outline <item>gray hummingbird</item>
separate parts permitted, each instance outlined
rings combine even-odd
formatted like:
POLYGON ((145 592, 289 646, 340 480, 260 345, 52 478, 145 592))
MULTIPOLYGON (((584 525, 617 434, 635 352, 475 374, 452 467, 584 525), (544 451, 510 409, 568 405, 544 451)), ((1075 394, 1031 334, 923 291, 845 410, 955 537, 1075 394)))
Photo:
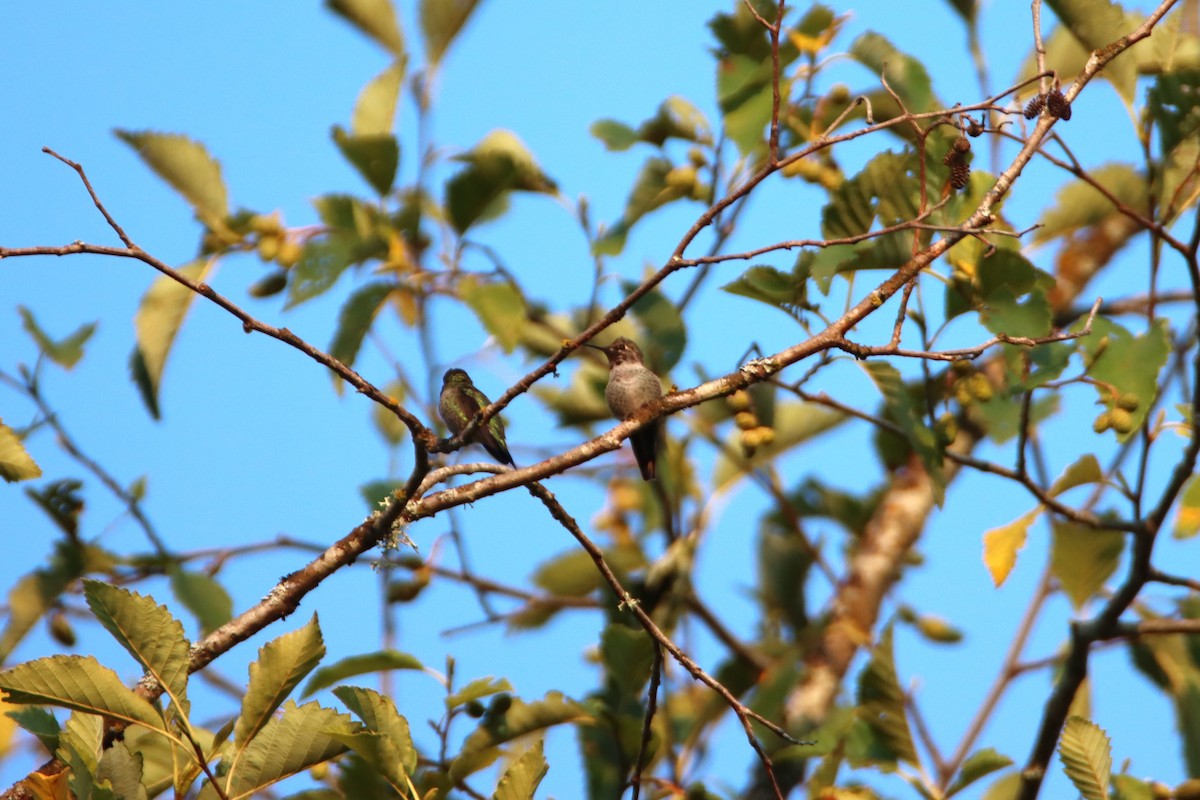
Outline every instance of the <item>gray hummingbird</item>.
MULTIPOLYGON (((490 401, 472 382, 465 370, 455 368, 445 372, 439 399, 439 413, 452 434, 456 436, 464 430, 481 409, 489 405, 490 401)), ((491 456, 503 464, 515 465, 506 445, 504 427, 499 415, 495 415, 486 424, 478 427, 469 441, 482 445, 491 456)))
MULTIPOLYGON (((623 421, 632 417, 645 405, 662 397, 661 383, 655 373, 645 366, 642 352, 633 341, 625 337, 619 337, 607 346, 586 345, 601 350, 608 356, 610 372, 605 394, 607 403, 614 416, 623 421)), ((629 439, 643 479, 648 481, 656 479, 656 459, 661 433, 661 420, 654 420, 630 435, 629 439)))

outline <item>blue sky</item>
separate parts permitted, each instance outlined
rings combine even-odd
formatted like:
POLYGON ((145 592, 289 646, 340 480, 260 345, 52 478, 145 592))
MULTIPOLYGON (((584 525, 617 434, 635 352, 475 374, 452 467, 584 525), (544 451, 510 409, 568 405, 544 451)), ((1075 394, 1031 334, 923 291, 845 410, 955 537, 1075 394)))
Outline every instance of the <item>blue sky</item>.
MULTIPOLYGON (((115 241, 71 171, 39 151, 45 145, 83 164, 108 209, 145 250, 180 265, 193 257, 200 230, 186 205, 110 133, 115 127, 187 133, 219 158, 234 206, 281 212, 290 226, 315 222, 310 198, 333 190, 369 193, 328 138, 331 124, 347 124, 357 91, 387 63, 381 51, 317 4, 262 2, 253 4, 20 4, 4 11, 6 45, 0 54, 6 122, 0 126, 0 244, 11 246, 115 241)), ((367 511, 356 490, 364 481, 404 473, 407 455, 381 445, 362 397, 335 395, 323 369, 271 339, 243 334, 237 322, 212 305, 197 304, 166 370, 160 424, 149 421, 126 374, 134 310, 156 274, 136 262, 74 257, 0 262, 0 370, 35 357, 14 307, 25 304, 57 336, 93 319, 101 322, 84 361, 70 373, 47 367, 43 389, 83 448, 126 483, 149 476, 146 510, 170 544, 179 549, 228 546, 285 535, 324 545, 344 535, 367 511)), ((495 127, 515 130, 568 197, 588 196, 595 219, 615 220, 645 152, 607 153, 587 128, 601 116, 637 123, 670 94, 683 94, 716 120, 707 19, 728 3, 684 1, 560 3, 494 0, 483 5, 449 55, 439 78, 432 136, 448 148, 466 149, 495 127)), ((896 641, 901 676, 920 676, 919 698, 941 747, 951 750, 990 681, 1044 558, 1045 530, 1029 547, 1011 583, 995 591, 980 562, 980 535, 1032 507, 1030 498, 995 480, 972 474, 957 482, 921 547, 927 561, 905 598, 966 628, 966 646, 935 649, 902 632, 896 641)), ((582 694, 594 677, 582 654, 596 639, 598 620, 583 614, 565 615, 543 636, 512 637, 490 627, 445 639, 438 632, 480 619, 469 593, 441 586, 417 610, 400 617, 397 646, 439 669, 452 654, 462 679, 507 674, 525 698, 556 688, 582 694)), ((565 209, 544 197, 514 201, 512 214, 480 231, 535 296, 569 306, 586 301, 592 266, 583 237, 565 209)), ((972 102, 980 95, 960 24, 944 1, 836 3, 854 11, 838 44, 872 28, 926 61, 943 100, 972 102)), ((548 524, 527 497, 514 494, 481 502, 454 515, 468 537, 476 570, 517 583, 538 563, 572 546, 565 532, 548 524)), ((1113 735, 1115 759, 1132 758, 1132 772, 1173 782, 1183 778, 1177 756, 1137 730, 1169 725, 1170 708, 1128 673, 1126 657, 1115 650, 1096 657, 1097 718, 1113 735)), ((700 558, 699 589, 721 596, 719 614, 750 635, 757 496, 741 490, 715 504, 720 516, 700 558)), ((299 614, 267 632, 272 638, 318 610, 331 654, 344 655, 378 647, 377 580, 362 564, 334 577, 306 600, 299 614)), ((437 366, 467 366, 485 391, 495 396, 532 366, 493 347, 472 317, 446 304, 436 309, 437 366)), ((326 347, 339 303, 352 284, 288 313, 244 294, 262 267, 247 258, 227 262, 213 284, 261 318, 326 347)), ((1086 164, 1136 156, 1126 115, 1109 86, 1094 83, 1087 91, 1066 134, 1086 164)), ((0 586, 41 564, 53 541, 48 527, 17 486, 0 488, 0 540, 23 542, 0 563, 0 586)), ((815 236, 820 216, 792 184, 765 186, 736 242, 815 236)), ((994 90, 1010 82, 1028 51, 1028 3, 989 3, 982 31, 994 90)), ((1049 685, 1045 672, 1019 679, 983 739, 1021 762, 1049 685)), ((607 269, 628 279, 663 261, 699 206, 646 221, 607 269)), ((720 280, 696 303, 691 320, 710 320, 732 306, 767 353, 798 337, 784 316, 714 291, 720 280)), ((577 432, 551 429, 537 403, 527 397, 505 411, 517 463, 578 441, 577 432)), ((222 575, 241 611, 307 558, 285 551, 234 562, 222 575)), ((682 386, 693 381, 692 362, 720 372, 733 367, 746 345, 725 326, 692 322, 688 352, 673 378, 682 386)), ((870 441, 861 430, 823 440, 787 463, 790 476, 829 472, 830 480, 865 481, 846 457, 870 441)), ((87 532, 118 552, 142 546, 141 534, 92 480, 88 482, 87 532)), ((552 736, 545 796, 579 796, 573 739, 561 731, 552 736)), ((400 676, 397 702, 418 730, 437 707, 427 677, 400 676)), ((599 512, 604 495, 587 481, 564 476, 549 484, 582 523, 599 512)), ((1032 220, 1048 202, 1053 171, 1034 164, 1026 188, 1007 206, 1012 217, 1032 220)), ((1032 645, 1036 656, 1054 653, 1070 610, 1059 600, 1032 645)), ((29 444, 48 475, 79 474, 44 435, 29 444)), ((720 756, 736 787, 753 756, 735 731, 720 756)), ((219 670, 239 682, 263 635, 220 661, 219 670)), ((451 523, 439 517, 409 531, 426 554, 451 523)), ((0 417, 17 426, 31 418, 29 408, 0 387, 0 417)), ((849 61, 832 65, 829 79, 866 88, 870 77, 849 61)), ((373 350, 358 367, 369 380, 387 382, 388 358, 373 350)), ((385 334, 391 356, 412 360, 412 338, 398 328, 385 334)), ((855 386, 873 392, 850 365, 831 372, 832 387, 855 386)), ((40 632, 16 653, 23 660, 55 649, 40 632)), ((82 629, 81 652, 102 648, 104 633, 82 629)), ((720 652, 699 636, 692 644, 706 665, 720 652)), ((411 4, 403 3, 403 25, 415 41, 411 4)), ((109 661, 132 680, 132 665, 120 654, 109 661)), ((412 131, 413 108, 400 109, 401 130, 412 131)), ((411 177, 416 161, 406 151, 401 172, 411 177)), ((1050 268, 1049 253, 1033 253, 1038 266, 1050 268)), ((894 143, 868 137, 871 151, 894 143)), ((1087 430, 1090 405, 1076 408, 1087 430)), ((20 774, 6 764, 0 784, 20 774)), ((604 299, 619 300, 613 280, 604 299)))

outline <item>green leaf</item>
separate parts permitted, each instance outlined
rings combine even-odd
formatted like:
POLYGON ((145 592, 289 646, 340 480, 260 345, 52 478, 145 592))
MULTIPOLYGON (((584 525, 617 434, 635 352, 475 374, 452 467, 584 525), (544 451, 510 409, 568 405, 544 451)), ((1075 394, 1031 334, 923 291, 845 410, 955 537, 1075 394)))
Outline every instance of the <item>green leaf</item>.
POLYGON ((625 210, 620 220, 604 232, 593 245, 593 251, 598 254, 618 255, 623 248, 629 231, 646 214, 668 203, 686 196, 688 192, 685 188, 670 183, 667 179, 674 167, 673 163, 665 157, 657 156, 645 160, 627 200, 625 210))
POLYGON ((115 135, 133 148, 140 158, 160 177, 182 195, 192 207, 200 221, 212 229, 224 228, 224 219, 229 215, 227 190, 222 178, 220 164, 210 156, 204 146, 183 135, 159 133, 148 131, 137 132, 117 129, 115 135))
POLYGON ((1139 779, 1127 774, 1121 773, 1113 776, 1113 790, 1112 800, 1158 800, 1154 788, 1149 782, 1139 779))
POLYGON ((512 692, 512 687, 506 678, 494 679, 489 677, 473 680, 461 689, 445 698, 444 703, 447 710, 452 710, 474 700, 504 692, 512 692))
POLYGON ((621 122, 610 119, 602 119, 593 123, 589 128, 589 132, 603 143, 608 151, 625 151, 638 141, 638 134, 633 128, 621 122))
POLYGON ((172 590, 177 599, 195 616, 200 625, 201 632, 206 635, 214 631, 232 618, 233 602, 229 594, 216 579, 205 574, 177 568, 169 568, 169 572, 172 590))
POLYGON ((347 716, 313 702, 300 706, 289 700, 283 705, 281 717, 269 719, 240 754, 231 763, 228 773, 221 778, 229 800, 251 798, 274 783, 301 772, 345 752, 346 747, 337 736, 356 733, 361 728, 347 716))
POLYGON ((518 286, 510 281, 484 281, 473 275, 463 278, 458 287, 463 300, 475 313, 489 334, 495 337, 506 353, 511 353, 520 341, 522 327, 527 317, 526 304, 518 286))
MULTIPOLYGON (((533 575, 533 583, 551 594, 572 597, 580 597, 588 595, 605 584, 595 564, 587 553, 578 549, 572 549, 541 564, 533 575)), ((619 572, 626 572, 645 565, 639 549, 635 545, 605 550, 604 555, 611 568, 619 572)))
POLYGON ((371 80, 361 91, 355 104, 351 120, 351 131, 354 137, 362 137, 367 139, 389 135, 393 132, 399 95, 402 88, 406 70, 406 61, 402 58, 395 61, 371 80))
POLYGON ((21 439, 14 430, 0 421, 0 476, 8 483, 39 478, 42 474, 42 470, 24 448, 21 439))
POLYGON ((1078 486, 1102 482, 1103 474, 1095 455, 1089 453, 1082 456, 1065 469, 1062 475, 1057 478, 1051 487, 1049 494, 1056 497, 1078 486))
MULTIPOLYGON (((901 98, 909 112, 925 112, 941 107, 933 93, 929 75, 920 61, 898 50, 882 35, 870 31, 858 37, 851 45, 849 55, 862 64, 874 75, 886 77, 888 84, 901 98)), ((876 122, 881 121, 887 117, 880 116, 877 108, 876 122)))
POLYGON ((333 692, 362 722, 370 732, 378 734, 384 741, 372 744, 368 754, 349 741, 344 742, 374 765, 388 780, 391 784, 402 791, 406 784, 405 776, 413 774, 417 767, 418 754, 413 744, 407 720, 398 713, 392 700, 369 689, 354 687, 340 687, 333 692), (385 753, 386 757, 379 763, 373 762, 372 757, 385 753))
POLYGON ((127 688, 115 672, 103 666, 93 657, 59 655, 33 660, 0 672, 0 689, 7 693, 4 699, 11 703, 45 705, 53 705, 90 714, 105 715, 126 723, 142 725, 151 729, 166 732, 164 720, 154 706, 127 688))
MULTIPOLYGON (((165 275, 157 278, 143 297, 135 316, 134 322, 137 345, 134 358, 141 363, 147 383, 144 389, 149 409, 154 417, 158 417, 157 399, 166 363, 187 314, 197 295, 188 287, 165 275)), ((178 272, 194 282, 201 283, 205 281, 215 264, 215 260, 205 259, 179 268, 178 272)))
POLYGON ((1161 138, 1160 151, 1164 156, 1173 153, 1182 142, 1195 140, 1200 131, 1200 100, 1197 96, 1197 89, 1200 85, 1200 70, 1191 69, 1159 75, 1148 91, 1148 111, 1156 124, 1161 138))
POLYGON ((1088 720, 1074 716, 1066 721, 1059 743, 1059 752, 1066 774, 1085 800, 1107 800, 1112 765, 1110 740, 1100 727, 1088 720))
POLYGON ((543 700, 526 704, 516 697, 503 717, 503 725, 497 725, 481 727, 468 736, 460 753, 451 763, 450 778, 456 782, 464 779, 478 770, 493 762, 500 754, 499 745, 556 725, 588 719, 587 711, 578 703, 565 697, 557 692, 549 692, 543 700))
MULTIPOLYGON (((630 309, 648 335, 647 340, 643 343, 651 363, 664 374, 668 372, 679 362, 687 342, 687 330, 677 305, 671 301, 657 288, 638 299, 630 309)), ((622 291, 628 294, 635 290, 639 284, 631 281, 621 281, 622 291)))
POLYGON ((654 659, 654 643, 642 629, 634 629, 622 624, 610 623, 602 630, 600 644, 600 655, 608 674, 621 688, 624 693, 631 696, 637 693, 649 679, 654 659))
POLYGON ((49 565, 22 577, 10 590, 7 597, 7 618, 0 640, 0 662, 4 661, 12 651, 45 613, 59 604, 63 592, 90 566, 86 554, 75 539, 66 539, 59 543, 49 565))
MULTIPOLYGON (((1062 186, 1056 194, 1054 200, 1040 218, 1040 225, 1034 233, 1034 242, 1039 243, 1048 242, 1085 227, 1099 224, 1118 212, 1111 201, 1089 183, 1077 178, 1062 186)), ((1134 209, 1145 209, 1149 190, 1146 177, 1132 165, 1123 163, 1110 163, 1089 170, 1088 175, 1118 199, 1134 209)))
POLYGON ((345 19, 366 35, 382 46, 398 58, 405 57, 405 48, 404 39, 395 12, 394 6, 390 0, 325 0, 328 8, 345 19))
POLYGON ((799 259, 792 273, 786 273, 768 265, 755 265, 746 270, 735 280, 720 287, 724 291, 731 294, 749 298, 780 309, 791 315, 795 310, 809 307, 807 300, 807 269, 802 267, 799 259))
POLYGON ((1173 534, 1175 539, 1188 539, 1194 537, 1200 530, 1200 475, 1194 475, 1188 482, 1180 497, 1180 503, 1173 534))
POLYGON ((54 362, 65 368, 70 369, 79 361, 83 354, 83 346, 96 330, 96 322, 83 325, 63 339, 55 341, 44 332, 37 323, 31 311, 24 306, 18 305, 17 308, 23 322, 23 327, 38 346, 39 351, 54 362))
MULTIPOLYGON (((1047 0, 1047 5, 1051 8, 1067 30, 1088 50, 1100 50, 1129 33, 1130 26, 1120 5, 1109 0, 1047 0)), ((1136 60, 1127 54, 1123 54, 1107 64, 1101 75, 1112 83, 1126 102, 1132 102, 1136 80, 1136 60)), ((1060 75, 1064 81, 1074 77, 1074 72, 1060 75)))
MULTIPOLYGON (((1139 399, 1138 407, 1131 412, 1133 431, 1118 435, 1118 441, 1128 441, 1143 423, 1157 393, 1157 379, 1171 351, 1167 320, 1160 320, 1142 334, 1135 336, 1119 325, 1106 318, 1097 317, 1093 322, 1091 335, 1080 340, 1082 348, 1086 354, 1087 374, 1100 383, 1095 387, 1102 403, 1112 403, 1114 390, 1116 395, 1131 394, 1139 399)), ((1082 328, 1082 321, 1071 327, 1074 330, 1082 328)))
POLYGON ((306 697, 348 678, 364 674, 394 670, 413 670, 424 671, 425 667, 418 659, 409 654, 393 650, 382 650, 371 653, 347 657, 316 671, 303 689, 301 696, 306 697))
POLYGON ((113 797, 122 800, 146 800, 148 793, 142 782, 143 768, 143 757, 138 753, 133 753, 125 743, 119 741, 104 750, 97 765, 96 778, 101 785, 107 784, 113 793, 113 797))
POLYGON ((963 762, 956 777, 947 789, 946 796, 948 798, 987 775, 1014 764, 1012 759, 998 752, 992 748, 985 748, 974 753, 963 762))
POLYGON ((421 0, 419 12, 424 38, 427 59, 430 65, 437 65, 442 59, 454 39, 465 25, 477 5, 478 0, 421 0))
POLYGON ((381 196, 387 195, 391 190, 399 166, 400 148, 398 140, 390 133, 363 135, 351 135, 338 125, 332 128, 332 138, 344 156, 376 192, 381 196))
POLYGON ((708 122, 702 112, 689 101, 679 95, 672 95, 661 103, 655 115, 641 124, 636 133, 637 139, 660 147, 669 139, 675 139, 702 144, 711 144, 712 138, 708 122))
POLYGON ((188 675, 189 645, 181 625, 164 606, 157 604, 152 598, 98 581, 85 579, 83 583, 85 598, 97 620, 164 690, 184 725, 191 710, 186 694, 188 675))
POLYGON ((906 441, 921 460, 930 476, 935 502, 940 506, 944 498, 945 479, 942 462, 943 457, 932 429, 925 424, 919 407, 896 368, 887 362, 871 361, 862 364, 863 369, 872 379, 884 398, 885 416, 895 422, 902 430, 906 441))
POLYGON ((446 204, 450 219, 456 230, 461 233, 479 221, 496 216, 503 207, 503 202, 510 191, 523 191, 549 193, 557 192, 556 185, 540 168, 526 146, 514 133, 504 130, 494 130, 486 135, 471 151, 458 158, 468 165, 446 183, 446 204))
POLYGON ((893 632, 890 625, 885 627, 876 646, 872 650, 870 660, 859 677, 857 694, 858 716, 874 732, 880 744, 886 748, 888 760, 902 760, 914 765, 918 763, 915 749, 907 722, 904 704, 904 693, 896 674, 892 644, 893 632))
POLYGON ((976 21, 977 7, 977 0, 947 0, 947 3, 968 23, 973 25, 976 21))
POLYGON ((4 713, 24 730, 35 736, 48 752, 53 753, 58 749, 61 728, 57 720, 49 710, 38 706, 26 706, 4 713))
POLYGON ((1076 610, 1081 609, 1088 600, 1097 594, 1107 580, 1115 571, 1124 548, 1124 534, 1117 531, 1099 530, 1065 522, 1056 522, 1053 527, 1053 542, 1051 554, 1051 571, 1058 580, 1076 610))
POLYGON ((978 264, 976 278, 980 300, 980 321, 991 333, 1015 336, 1040 337, 1050 333, 1052 317, 1046 293, 1054 284, 1053 278, 1035 267, 1020 253, 1010 250, 998 250, 990 257, 984 259, 978 264))
POLYGON ((259 649, 257 660, 250 664, 248 684, 234 732, 235 740, 240 748, 246 748, 271 720, 276 709, 299 683, 316 665, 325 654, 325 650, 316 614, 301 628, 278 637, 259 649))
POLYGON ((533 800, 536 790, 550 768, 543 753, 543 739, 539 737, 535 743, 509 764, 500 778, 493 796, 494 800, 533 800))
POLYGON ((284 309, 289 309, 328 291, 347 268, 356 261, 356 244, 359 240, 353 234, 335 233, 321 238, 310 239, 305 245, 300 259, 290 272, 290 279, 288 283, 288 298, 284 309))
POLYGON ((357 288, 340 309, 337 327, 329 353, 346 365, 352 367, 355 362, 362 343, 380 309, 396 285, 391 281, 377 281, 357 288))

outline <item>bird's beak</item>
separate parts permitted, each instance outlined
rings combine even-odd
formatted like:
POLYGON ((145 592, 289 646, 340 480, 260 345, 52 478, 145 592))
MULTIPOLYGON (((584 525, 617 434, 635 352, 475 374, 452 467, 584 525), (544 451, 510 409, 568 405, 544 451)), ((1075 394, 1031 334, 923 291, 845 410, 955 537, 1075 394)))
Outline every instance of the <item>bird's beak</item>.
POLYGON ((587 342, 584 342, 583 346, 598 350, 607 354, 607 348, 587 342))

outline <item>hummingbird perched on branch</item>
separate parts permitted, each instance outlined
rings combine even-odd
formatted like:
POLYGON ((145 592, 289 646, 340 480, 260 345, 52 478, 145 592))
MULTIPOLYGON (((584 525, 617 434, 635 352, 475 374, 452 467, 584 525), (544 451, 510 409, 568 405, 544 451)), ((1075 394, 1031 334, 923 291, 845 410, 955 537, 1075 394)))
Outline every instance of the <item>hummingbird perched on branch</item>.
MULTIPOLYGON (((623 421, 632 417, 645 405, 662 397, 662 387, 658 377, 645 366, 643 354, 637 344, 625 337, 621 337, 606 346, 587 344, 592 348, 602 350, 608 357, 610 372, 605 394, 606 401, 614 416, 623 421)), ((648 481, 656 479, 656 458, 660 440, 662 423, 655 419, 630 435, 629 439, 643 479, 648 481)))
MULTIPOLYGON (((453 436, 459 435, 482 409, 491 403, 488 399, 472 382, 465 370, 455 368, 445 372, 439 399, 439 413, 453 436)), ((506 445, 503 423, 497 413, 484 425, 478 426, 469 441, 482 445, 491 456, 503 464, 515 465, 506 445)))

